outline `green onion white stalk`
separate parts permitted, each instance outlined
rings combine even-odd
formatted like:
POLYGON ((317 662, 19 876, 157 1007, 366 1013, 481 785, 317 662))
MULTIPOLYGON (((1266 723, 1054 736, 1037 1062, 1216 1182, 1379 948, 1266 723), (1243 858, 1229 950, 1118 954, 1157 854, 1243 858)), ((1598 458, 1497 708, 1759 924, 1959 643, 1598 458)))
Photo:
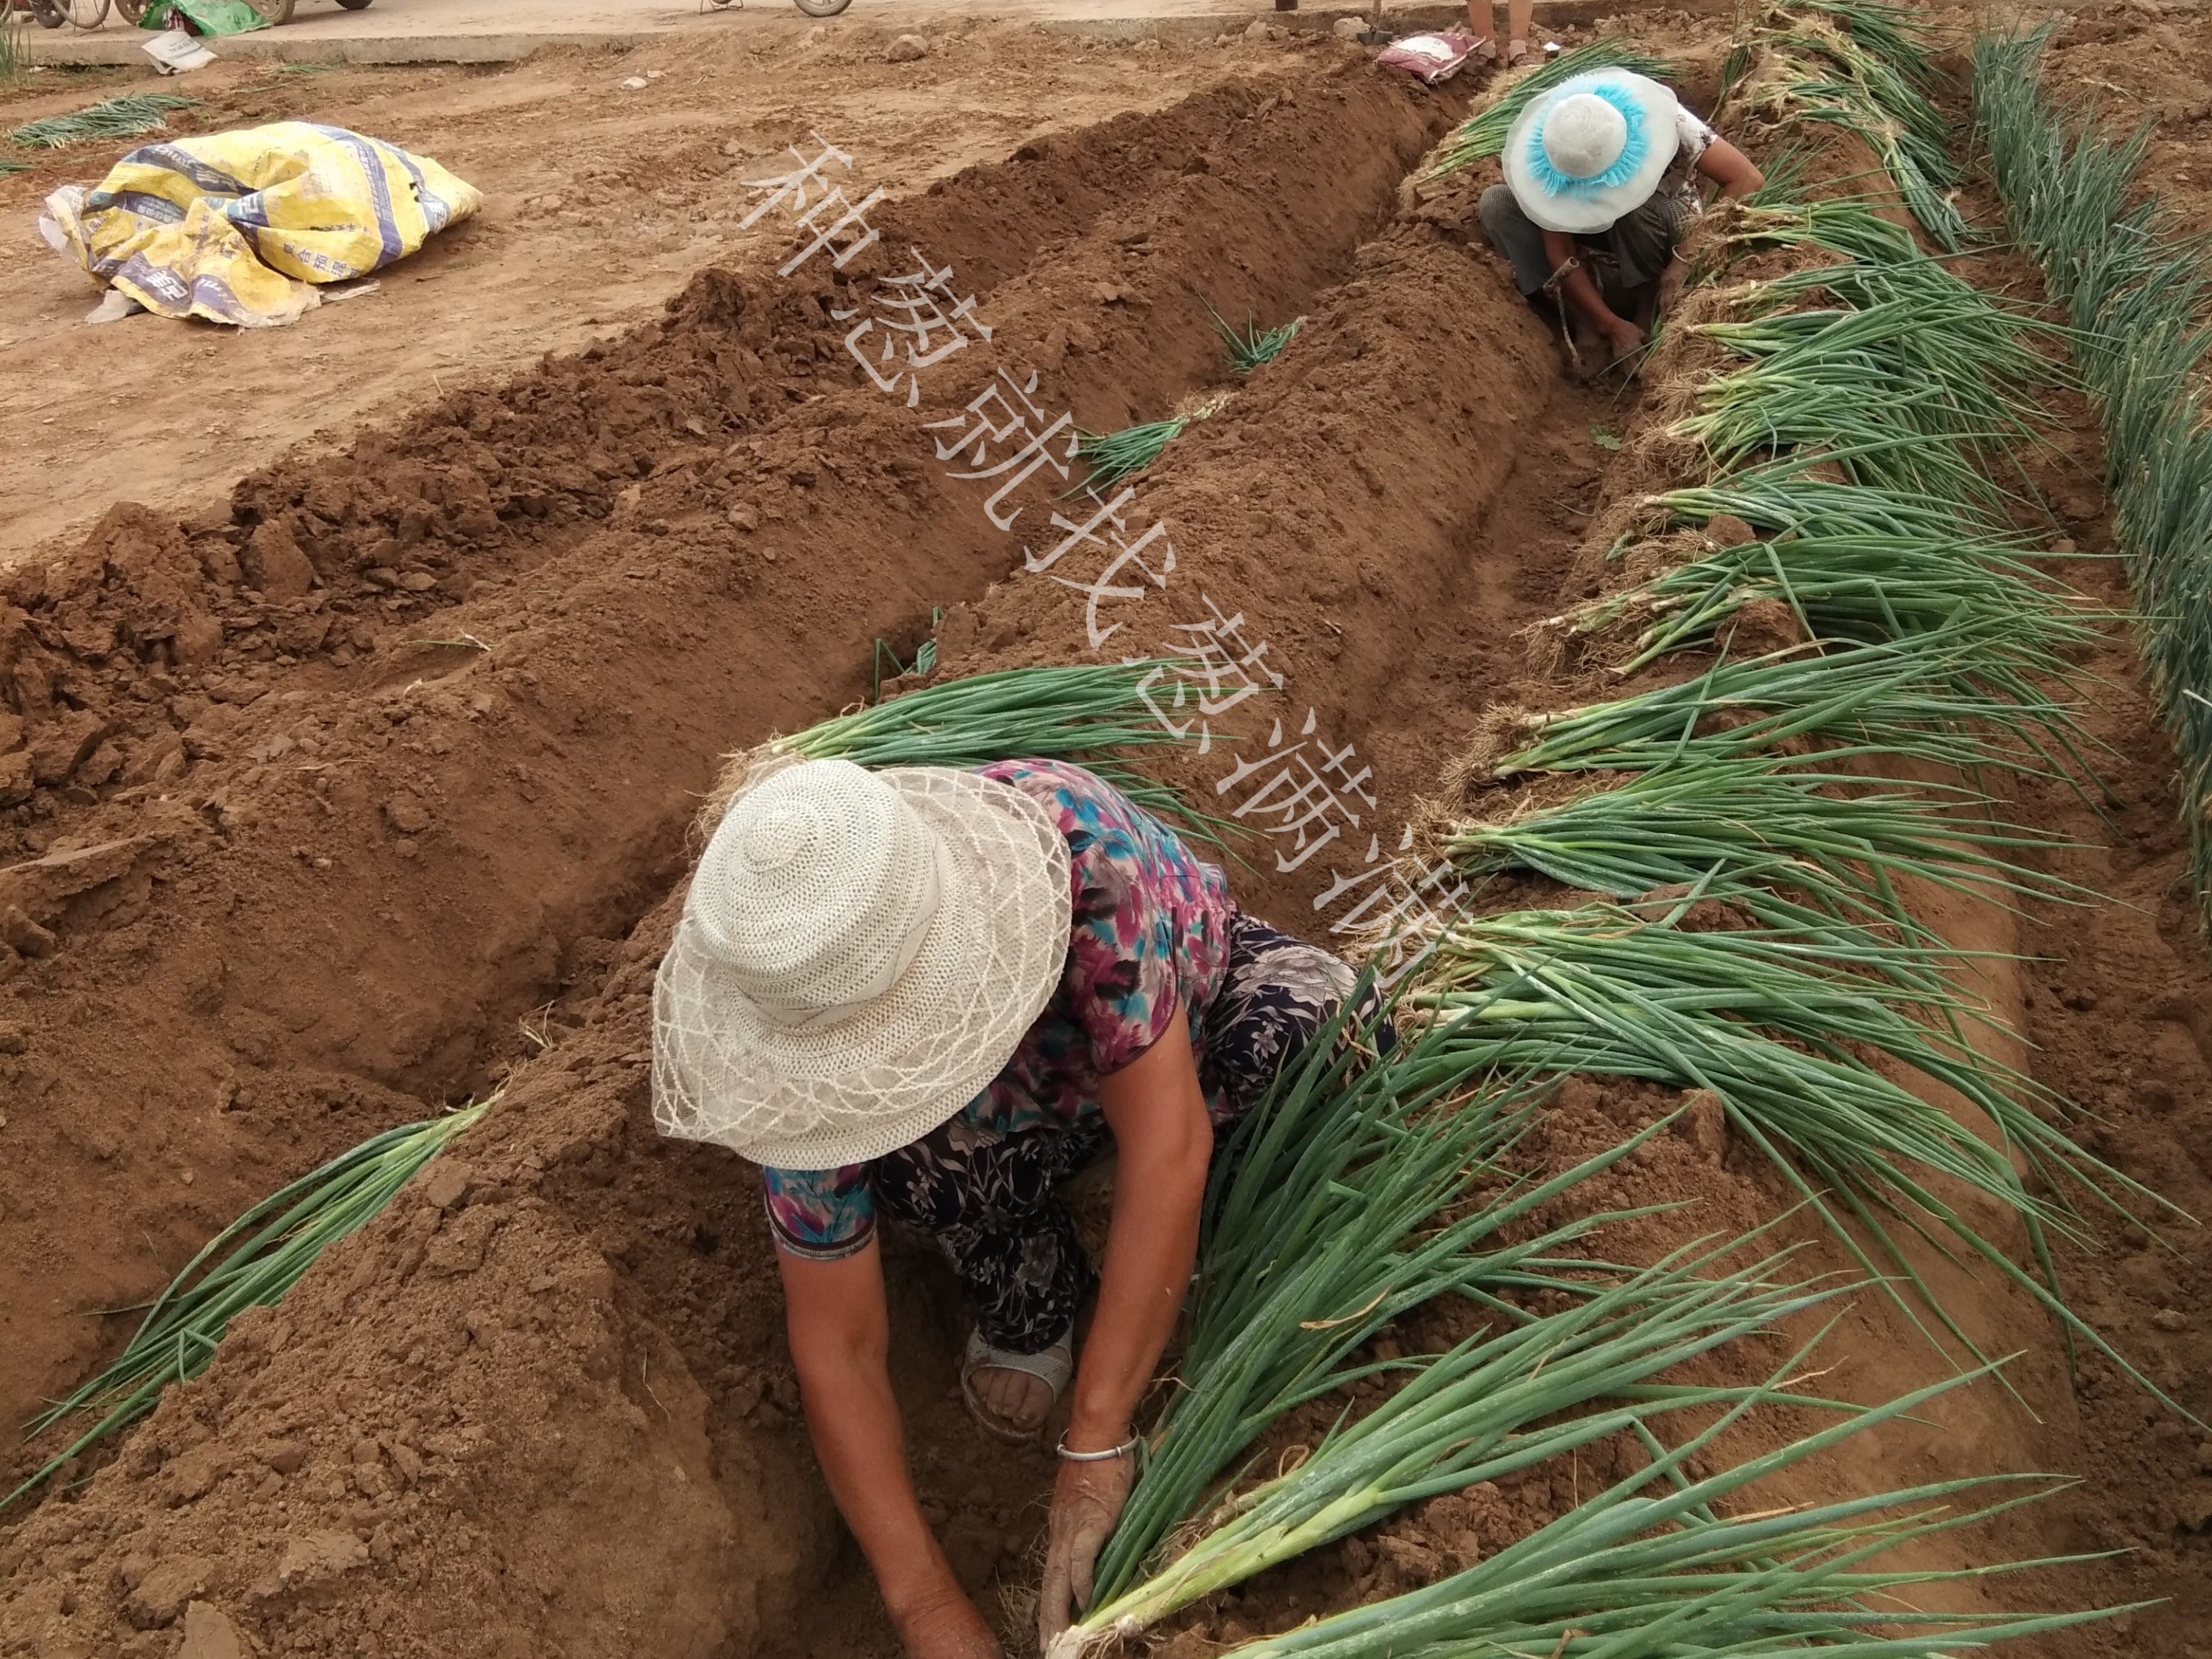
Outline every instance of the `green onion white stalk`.
POLYGON ((1528 1317, 1500 1292, 1547 1288, 1581 1297, 1602 1287, 1587 1279, 1604 1266, 1565 1252, 1578 1239, 1620 1215, 1592 1214, 1531 1237, 1515 1237, 1517 1223, 1631 1149, 1615 1147, 1552 1179, 1514 1184, 1502 1160, 1531 1119, 1531 1093, 1510 1083, 1482 1086, 1443 1032, 1403 1041, 1384 1059, 1340 1018, 1288 1064, 1267 1100, 1249 1115, 1217 1173, 1209 1200, 1180 1389, 1164 1411, 1139 1480, 1097 1568, 1097 1596, 1114 1598, 1137 1582, 1152 1553, 1200 1508, 1209 1489, 1279 1414, 1379 1369, 1348 1363, 1348 1357, 1390 1321, 1438 1295, 1454 1292, 1516 1322, 1528 1317))
POLYGON ((1115 1638, 1128 1639, 1189 1602, 1360 1528, 1407 1504, 1516 1472, 1629 1430, 1667 1412, 1724 1407, 1741 1395, 1740 1389, 1668 1385, 1654 1381, 1673 1367, 1813 1307, 1836 1291, 1771 1283, 1782 1255, 1710 1279, 1699 1276, 1742 1247, 1740 1240, 1713 1251, 1693 1246, 1544 1317, 1480 1331, 1450 1351, 1423 1360, 1408 1381, 1362 1417, 1340 1420, 1296 1468, 1249 1490, 1230 1489, 1194 1525, 1196 1536, 1146 1581, 1093 1608, 1049 1649, 1050 1659, 1069 1659, 1115 1638))
POLYGON ((1749 1487, 1818 1458, 1855 1434, 1905 1415, 1955 1385, 1948 1382, 1908 1395, 1700 1480, 1684 1473, 1755 1404, 1793 1398, 1775 1387, 1757 1391, 1707 1430, 1527 1537, 1439 1583, 1230 1650, 1239 1659, 1757 1659, 1809 1650, 1839 1650, 1892 1659, 1938 1659, 1966 1648, 2074 1628, 2125 1610, 2112 1608, 2041 1613, 1931 1608, 1926 1592, 2090 1557, 1949 1569, 1881 1563, 1945 1534, 1978 1523, 2067 1484, 2051 1476, 2016 1474, 1948 1480, 1858 1498, 1774 1507, 1749 1487), (1991 1501, 1961 1510, 1957 1501, 1984 1491, 1991 1501), (1754 1505, 1738 1516, 1720 1512, 1735 1503, 1754 1505))

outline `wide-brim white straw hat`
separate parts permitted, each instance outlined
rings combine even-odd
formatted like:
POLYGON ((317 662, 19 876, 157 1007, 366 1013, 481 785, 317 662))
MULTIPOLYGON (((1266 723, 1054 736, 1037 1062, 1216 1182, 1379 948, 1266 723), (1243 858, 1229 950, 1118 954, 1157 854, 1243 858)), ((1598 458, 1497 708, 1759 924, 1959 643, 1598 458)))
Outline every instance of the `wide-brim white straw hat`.
POLYGON ((1595 70, 1574 76, 1531 101, 1510 128, 1501 157, 1505 179, 1523 213, 1542 228, 1570 234, 1595 234, 1648 201, 1679 150, 1678 101, 1668 87, 1642 76, 1618 69, 1595 70))
POLYGON ((951 1117, 999 1073, 1052 994, 1064 970, 1072 913, 1069 848, 1050 812, 1022 791, 973 773, 942 768, 863 769, 847 761, 814 761, 776 771, 733 799, 704 851, 655 987, 653 1092, 656 1124, 668 1135, 719 1143, 760 1164, 803 1170, 860 1164, 913 1143, 951 1117))

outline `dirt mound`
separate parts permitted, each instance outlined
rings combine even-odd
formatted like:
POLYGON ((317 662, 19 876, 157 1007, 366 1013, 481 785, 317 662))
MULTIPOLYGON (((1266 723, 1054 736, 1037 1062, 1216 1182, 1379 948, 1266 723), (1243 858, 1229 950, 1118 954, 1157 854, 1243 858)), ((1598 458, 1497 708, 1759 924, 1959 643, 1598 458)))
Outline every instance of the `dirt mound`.
MULTIPOLYGON (((1004 363, 1054 357, 1086 426, 1216 372, 1205 303, 1279 314, 1337 276, 1455 105, 1351 62, 1286 76, 1272 92, 1233 87, 954 180, 880 218, 883 258, 788 284, 708 272, 658 325, 486 393, 459 393, 404 429, 246 479, 227 511, 184 524, 119 507, 80 549, 11 577, 7 627, 10 742, 46 775, 10 815, 9 1013, 9 1146, 39 1173, 10 1188, 0 1224, 21 1283, 8 1291, 3 1408, 19 1416, 116 1337, 77 1310, 129 1305, 254 1194, 369 1131, 478 1085, 512 1054, 564 1042, 563 985, 595 988, 631 922, 672 883, 689 808, 720 752, 811 720, 865 691, 868 636, 925 626, 931 604, 978 592, 1018 555, 934 465, 920 420, 854 384, 831 315, 924 249, 971 281, 997 331, 933 393, 957 408, 1004 363)), ((331 1326, 332 1352, 305 1363, 255 1350, 276 1381, 441 1354, 459 1289, 393 1274, 386 1334, 362 1306, 331 1326)), ((484 1516, 532 1513, 548 1498, 526 1445, 492 1435, 473 1475, 484 1516)), ((198 1496, 218 1534, 287 1541, 242 1516, 259 1483, 229 1480, 198 1496)), ((696 1621, 746 1620, 647 1583, 670 1621, 643 1650, 686 1651, 696 1621)), ((374 1398, 314 1437, 341 1452, 371 1435, 418 1434, 374 1398)), ((753 1237, 752 1200, 717 1166, 720 1237, 753 1237)), ((737 1396, 728 1364, 757 1363, 774 1322, 758 1320, 746 1360, 691 1355, 693 1373, 737 1396)), ((1026 1493, 969 1532, 987 1573, 1026 1493)), ((513 1272, 560 1255, 561 1235, 515 1225, 513 1272)), ((102 1632, 131 1591, 104 1577, 74 1628, 102 1632)), ((321 1641, 308 1599, 272 1601, 291 1640, 321 1641)), ((129 1462, 109 1472, 119 1518, 143 1502, 129 1462)), ((359 1482, 315 1509, 323 1529, 343 1529, 359 1482)), ((439 1579, 441 1606, 486 1601, 483 1584, 439 1579)), ((605 1377, 546 1394, 612 1408, 605 1377)), ((60 1605, 11 1599, 10 1637, 60 1605)), ((231 1388, 221 1369, 170 1413, 231 1388)), ((252 1589, 262 1568, 209 1582, 252 1589)), ((402 1554, 439 1536, 400 1529, 402 1554)), ((189 1524, 168 1553, 200 1551, 189 1524)), ((586 1582, 575 1563, 540 1579, 586 1582)))

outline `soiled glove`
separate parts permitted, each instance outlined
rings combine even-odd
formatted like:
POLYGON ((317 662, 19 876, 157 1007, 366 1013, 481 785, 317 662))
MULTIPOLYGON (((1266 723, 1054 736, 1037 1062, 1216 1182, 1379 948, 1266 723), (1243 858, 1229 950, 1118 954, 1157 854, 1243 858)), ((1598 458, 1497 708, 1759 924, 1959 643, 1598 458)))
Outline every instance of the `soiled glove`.
POLYGON ((1061 1462, 1049 1511, 1047 1557, 1039 1611, 1040 1643, 1048 1645, 1090 1604, 1096 1562, 1129 1495, 1135 1474, 1134 1454, 1095 1462, 1061 1462))

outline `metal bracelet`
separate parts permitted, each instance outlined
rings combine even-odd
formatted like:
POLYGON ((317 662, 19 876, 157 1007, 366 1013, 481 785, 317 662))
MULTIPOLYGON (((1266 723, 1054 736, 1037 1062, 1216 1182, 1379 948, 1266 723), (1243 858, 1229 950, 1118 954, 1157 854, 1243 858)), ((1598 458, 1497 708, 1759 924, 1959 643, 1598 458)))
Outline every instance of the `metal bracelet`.
POLYGON ((1133 1436, 1125 1443, 1105 1449, 1091 1451, 1076 1451, 1067 1448, 1064 1433, 1055 1445, 1055 1455, 1061 1460, 1076 1462, 1097 1462, 1134 1455, 1142 1443, 1142 1436, 1133 1436))

